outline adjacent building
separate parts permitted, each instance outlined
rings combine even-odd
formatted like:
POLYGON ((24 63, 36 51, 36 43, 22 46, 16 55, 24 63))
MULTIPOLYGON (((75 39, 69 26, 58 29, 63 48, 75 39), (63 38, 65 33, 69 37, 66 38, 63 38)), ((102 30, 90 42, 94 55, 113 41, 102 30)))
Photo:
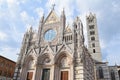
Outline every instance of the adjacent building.
POLYGON ((107 62, 102 62, 102 58, 99 40, 98 33, 97 24, 97 20, 95 14, 90 13, 90 14, 86 16, 87 32, 88 42, 88 46, 87 48, 84 44, 85 39, 84 38, 83 25, 81 19, 77 16, 73 21, 73 25, 66 25, 66 17, 64 9, 63 11, 62 11, 60 16, 58 16, 53 8, 45 19, 44 15, 42 16, 39 25, 37 33, 31 26, 29 30, 25 32, 23 40, 21 50, 17 63, 14 75, 14 80, 119 80, 119 78, 120 70, 118 73, 118 66, 111 66, 109 67, 107 62))
POLYGON ((0 55, 0 80, 12 80, 14 73, 16 62, 13 61, 0 55))

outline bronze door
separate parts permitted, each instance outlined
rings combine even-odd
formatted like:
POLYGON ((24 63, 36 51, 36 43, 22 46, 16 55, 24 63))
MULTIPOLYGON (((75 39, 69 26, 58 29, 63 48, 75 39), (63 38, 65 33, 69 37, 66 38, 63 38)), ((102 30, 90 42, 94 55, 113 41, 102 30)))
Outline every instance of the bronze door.
POLYGON ((68 80, 68 71, 61 71, 61 80, 68 80))
POLYGON ((33 74, 33 72, 28 72, 27 75, 27 80, 32 80, 33 74))

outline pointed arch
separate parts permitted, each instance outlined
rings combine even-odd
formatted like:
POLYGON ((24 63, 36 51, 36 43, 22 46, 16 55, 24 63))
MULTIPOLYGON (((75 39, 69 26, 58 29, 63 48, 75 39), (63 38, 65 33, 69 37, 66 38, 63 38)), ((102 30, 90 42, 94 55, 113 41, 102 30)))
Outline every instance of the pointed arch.
MULTIPOLYGON (((72 60, 72 56, 70 52, 66 51, 61 51, 63 52, 59 52, 59 53, 55 55, 54 60, 55 65, 56 64, 60 64, 60 62, 63 58, 67 57, 69 60, 72 60)), ((73 61, 69 61, 71 62, 73 61)))
POLYGON ((25 58, 24 62, 24 65, 29 67, 30 65, 30 63, 33 64, 31 63, 34 59, 35 61, 35 56, 31 55, 29 55, 25 58))
POLYGON ((32 54, 28 54, 30 55, 26 55, 26 58, 25 56, 24 60, 21 73, 20 72, 21 79, 19 80, 25 80, 30 78, 33 79, 35 74, 34 73, 36 62, 36 56, 32 54), (32 74, 31 77, 28 77, 29 73, 32 74))
POLYGON ((67 50, 65 51, 66 50, 59 52, 55 55, 54 60, 55 67, 54 65, 55 69, 55 73, 54 71, 55 76, 59 76, 54 78, 56 79, 54 80, 60 80, 64 78, 64 77, 69 78, 73 78, 71 77, 73 74, 73 58, 71 53, 67 50), (64 73, 64 74, 63 75, 63 73, 64 73))

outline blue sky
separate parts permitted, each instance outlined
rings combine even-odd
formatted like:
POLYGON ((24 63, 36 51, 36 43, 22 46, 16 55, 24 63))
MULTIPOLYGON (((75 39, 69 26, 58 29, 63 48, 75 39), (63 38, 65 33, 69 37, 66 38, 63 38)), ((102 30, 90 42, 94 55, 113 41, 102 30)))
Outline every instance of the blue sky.
POLYGON ((20 51, 23 35, 28 28, 32 25, 34 29, 38 30, 38 24, 41 16, 42 16, 44 13, 46 17, 51 9, 51 5, 54 3, 56 4, 55 9, 56 12, 59 16, 63 8, 65 8, 65 12, 67 17, 67 24, 71 24, 73 20, 76 16, 79 16, 81 19, 84 25, 84 32, 86 36, 86 21, 85 23, 86 15, 90 12, 96 13, 100 41, 103 59, 103 61, 108 61, 109 63, 109 65, 114 65, 115 63, 120 65, 120 1, 118 0, 0 0, 0 55, 2 55, 12 60, 17 61, 17 55, 20 51))

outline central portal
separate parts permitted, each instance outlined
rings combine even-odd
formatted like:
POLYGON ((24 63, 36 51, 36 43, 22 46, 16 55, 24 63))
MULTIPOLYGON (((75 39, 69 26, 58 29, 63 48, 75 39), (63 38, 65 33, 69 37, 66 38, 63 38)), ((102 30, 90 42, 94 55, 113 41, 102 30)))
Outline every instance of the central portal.
POLYGON ((68 80, 68 71, 61 71, 61 80, 68 80))

